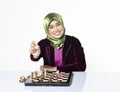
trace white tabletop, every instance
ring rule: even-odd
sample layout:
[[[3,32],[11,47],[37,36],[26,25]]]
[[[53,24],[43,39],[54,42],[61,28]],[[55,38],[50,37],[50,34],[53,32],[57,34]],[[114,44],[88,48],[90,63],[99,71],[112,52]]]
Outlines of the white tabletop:
[[[30,75],[30,72],[18,71],[0,71],[0,90],[2,90],[4,92],[120,92],[120,72],[74,72],[73,80],[71,86],[66,87],[54,86],[25,86],[24,83],[19,83],[19,77],[23,75],[25,76]]]

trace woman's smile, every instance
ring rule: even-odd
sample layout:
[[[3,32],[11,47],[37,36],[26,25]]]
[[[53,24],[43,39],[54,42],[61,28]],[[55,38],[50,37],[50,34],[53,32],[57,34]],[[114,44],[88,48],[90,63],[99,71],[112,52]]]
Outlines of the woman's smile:
[[[61,32],[59,31],[53,33],[57,36],[59,36]]]

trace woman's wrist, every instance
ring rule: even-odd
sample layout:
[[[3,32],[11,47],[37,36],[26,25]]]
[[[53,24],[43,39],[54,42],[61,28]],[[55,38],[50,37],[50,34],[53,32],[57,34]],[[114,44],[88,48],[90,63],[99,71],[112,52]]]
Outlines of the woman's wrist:
[[[58,66],[54,67],[54,71],[57,71],[57,67]]]
[[[35,55],[33,55],[33,59],[34,57],[35,59],[39,57]]]

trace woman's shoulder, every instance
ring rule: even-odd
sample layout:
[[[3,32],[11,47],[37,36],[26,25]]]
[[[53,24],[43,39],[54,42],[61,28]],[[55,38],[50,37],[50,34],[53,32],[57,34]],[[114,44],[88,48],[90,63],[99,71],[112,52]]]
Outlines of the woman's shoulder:
[[[66,35],[66,40],[68,41],[70,41],[77,42],[75,41],[79,42],[79,39],[76,37],[68,35]]]
[[[43,44],[41,45],[46,45],[50,44],[48,39],[46,38],[43,39],[38,42],[39,45]]]
[[[77,46],[81,47],[81,43],[79,39],[76,37],[68,35],[66,35],[66,38],[65,45],[69,46],[67,45]]]

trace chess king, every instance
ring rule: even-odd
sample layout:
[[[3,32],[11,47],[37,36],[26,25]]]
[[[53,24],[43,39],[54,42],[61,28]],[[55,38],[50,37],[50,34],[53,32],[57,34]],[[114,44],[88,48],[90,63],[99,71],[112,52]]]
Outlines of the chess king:
[[[46,15],[43,21],[43,24],[46,35],[46,38],[43,39],[38,42],[32,41],[30,45],[29,51],[30,53],[30,57],[32,61],[39,61],[40,58],[43,58],[44,62],[44,66],[40,66],[40,69],[44,71],[44,70],[51,71],[55,71],[57,70],[66,72],[77,71],[85,71],[86,69],[86,62],[85,57],[84,50],[81,44],[81,43],[76,37],[68,35],[65,34],[66,31],[64,25],[61,15],[57,13],[48,13],[50,14]]]

